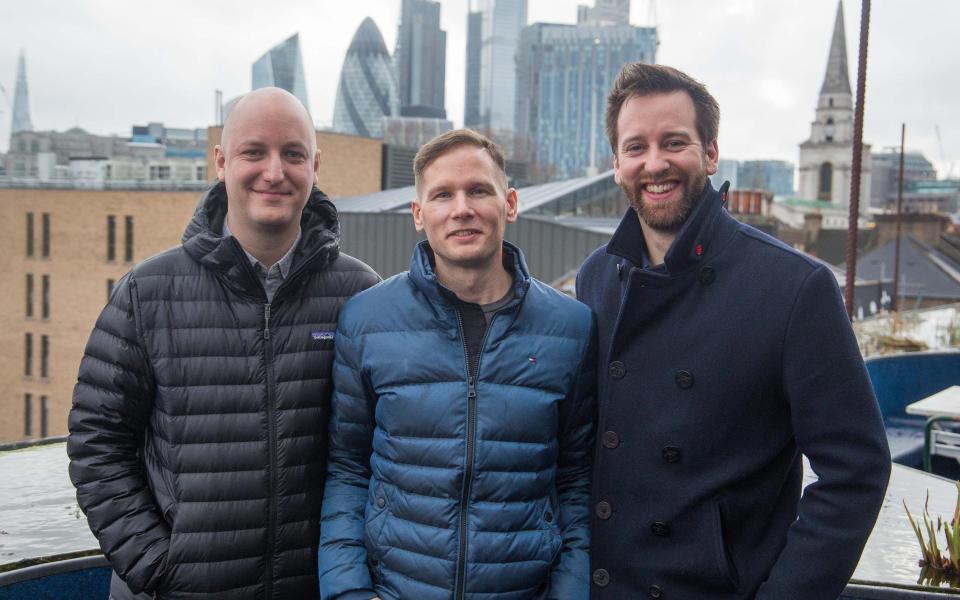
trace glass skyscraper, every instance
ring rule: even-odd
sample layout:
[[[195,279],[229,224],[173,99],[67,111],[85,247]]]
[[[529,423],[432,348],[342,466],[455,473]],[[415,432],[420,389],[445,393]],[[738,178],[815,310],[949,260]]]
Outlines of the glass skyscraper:
[[[517,57],[517,79],[515,125],[516,131],[533,149],[532,163],[540,173],[540,179],[567,178],[596,173],[612,167],[612,154],[604,129],[604,115],[607,95],[615,78],[624,63],[636,61],[654,63],[656,59],[657,36],[655,28],[626,25],[604,25],[589,23],[570,25],[537,23],[525,28],[521,34]]]
[[[399,114],[399,101],[396,77],[391,60],[380,31],[372,19],[368,17],[363,20],[352,40],[345,57],[338,86],[334,109],[333,130],[354,135],[379,138],[383,137],[383,118]]]
[[[274,86],[287,90],[299,99],[309,111],[309,106],[305,82],[304,69],[298,34],[295,34],[269,50],[252,65],[252,89]]]
[[[22,49],[18,59],[17,68],[17,77],[15,87],[13,105],[13,111],[11,127],[11,135],[21,132],[28,132],[33,130],[29,109],[29,98],[27,82],[24,51],[23,53]]]
[[[469,12],[468,21],[467,79],[465,106],[465,125],[490,133],[512,131],[514,126],[516,71],[516,55],[521,31],[527,22],[527,0],[479,0],[477,10]],[[470,60],[476,61],[476,71],[471,70]]]
[[[428,0],[402,0],[400,24],[395,54],[402,116],[446,119],[445,102],[445,70],[446,32],[440,29],[440,3]]]

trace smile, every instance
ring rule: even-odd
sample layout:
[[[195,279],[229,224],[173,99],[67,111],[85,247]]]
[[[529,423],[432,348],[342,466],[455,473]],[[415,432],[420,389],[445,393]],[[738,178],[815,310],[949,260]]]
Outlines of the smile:
[[[474,229],[464,229],[462,230],[458,230],[450,233],[447,237],[469,237],[474,235],[478,235],[482,232]]]
[[[661,194],[672,191],[674,189],[679,185],[677,182],[665,182],[663,183],[649,183],[644,185],[644,189],[651,193],[656,194]]]

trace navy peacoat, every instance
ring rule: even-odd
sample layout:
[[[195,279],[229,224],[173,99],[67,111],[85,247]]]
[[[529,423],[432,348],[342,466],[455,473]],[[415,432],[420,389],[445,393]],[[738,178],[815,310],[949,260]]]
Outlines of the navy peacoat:
[[[889,475],[890,461],[882,419],[832,272],[825,265],[732,218],[723,207],[723,196],[708,184],[702,197],[666,255],[663,268],[644,268],[645,245],[637,214],[629,209],[609,243],[592,254],[582,266],[577,283],[577,296],[596,312],[599,331],[599,421],[593,491],[591,597],[599,600],[649,597],[669,599],[745,598],[835,600],[854,570],[882,502]],[[801,494],[802,452],[820,478]]]

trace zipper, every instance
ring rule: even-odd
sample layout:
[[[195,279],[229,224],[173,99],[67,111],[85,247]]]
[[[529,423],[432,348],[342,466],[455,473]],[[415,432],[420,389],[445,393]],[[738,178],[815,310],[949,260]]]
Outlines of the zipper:
[[[464,476],[464,482],[461,494],[459,524],[459,546],[457,568],[457,578],[455,584],[455,600],[462,600],[465,595],[465,577],[467,546],[467,520],[470,492],[472,485],[476,430],[476,382],[479,372],[479,368],[488,334],[498,313],[494,314],[483,335],[474,370],[472,374],[460,310],[456,310],[459,331],[463,348],[468,385],[467,399],[468,403],[467,430],[467,453]]]
[[[274,401],[273,362],[274,356],[270,333],[271,303],[264,303],[264,328],[263,332],[267,398],[266,403],[268,430],[269,470],[267,549],[265,593],[265,598],[272,598],[273,570],[273,564],[276,540],[275,535],[277,516],[277,443],[276,420]]]

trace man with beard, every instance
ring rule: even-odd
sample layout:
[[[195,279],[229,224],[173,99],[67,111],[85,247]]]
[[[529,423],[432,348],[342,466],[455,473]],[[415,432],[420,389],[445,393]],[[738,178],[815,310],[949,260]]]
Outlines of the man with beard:
[[[591,598],[743,598],[825,600],[837,598],[854,569],[884,497],[890,466],[884,430],[874,394],[831,271],[823,264],[730,217],[724,208],[727,184],[715,191],[706,178],[717,169],[719,106],[703,85],[673,68],[636,63],[624,66],[608,98],[606,129],[614,154],[615,178],[632,205],[608,244],[591,254],[578,274],[577,295],[597,313],[599,333],[598,395],[600,416],[593,488]],[[801,494],[803,452],[819,478]]]

